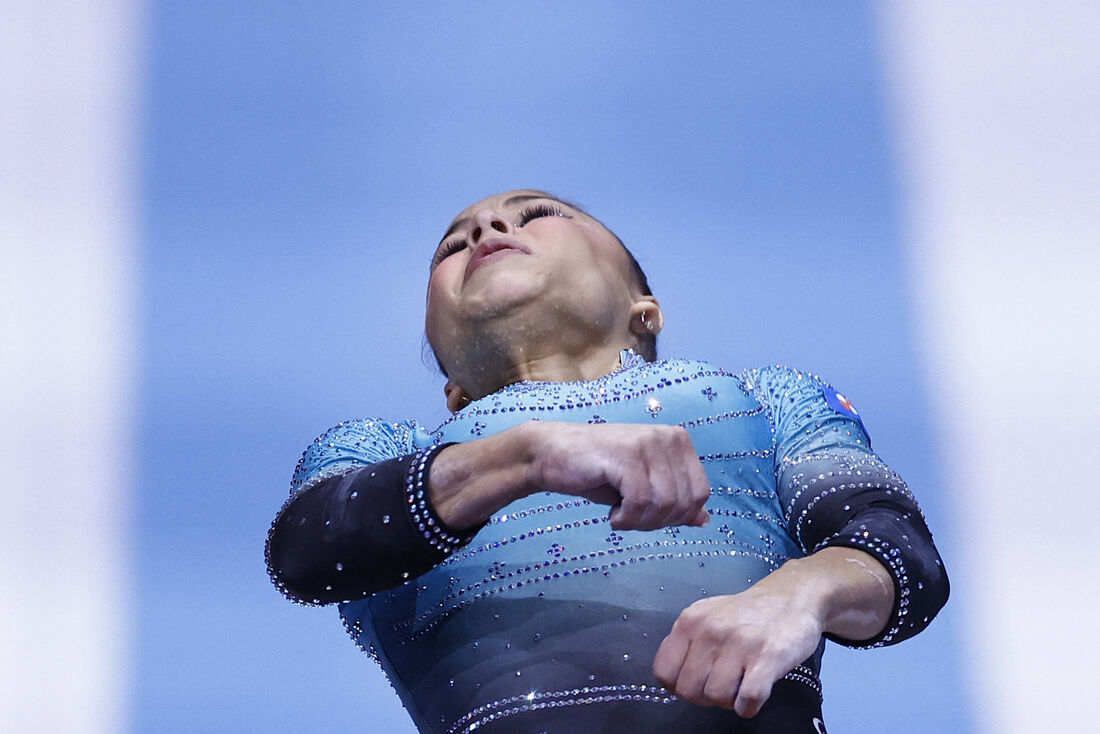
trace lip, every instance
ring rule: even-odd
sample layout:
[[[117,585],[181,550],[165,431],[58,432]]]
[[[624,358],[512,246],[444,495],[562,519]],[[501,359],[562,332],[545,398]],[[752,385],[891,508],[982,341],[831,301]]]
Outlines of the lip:
[[[495,238],[479,243],[474,250],[467,264],[464,276],[464,282],[495,253],[511,251],[523,254],[531,254],[527,248],[511,240],[500,238]]]

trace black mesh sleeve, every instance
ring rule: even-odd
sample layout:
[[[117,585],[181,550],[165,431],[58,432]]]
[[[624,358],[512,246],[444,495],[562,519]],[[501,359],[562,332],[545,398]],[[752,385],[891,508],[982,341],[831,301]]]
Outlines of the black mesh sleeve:
[[[895,603],[891,619],[879,635],[869,640],[853,641],[830,636],[834,641],[848,646],[866,648],[894,644],[915,635],[925,628],[946,602],[949,594],[949,583],[944,566],[922,513],[902,479],[873,454],[861,454],[840,449],[806,455],[784,467],[798,491],[788,518],[788,530],[807,552],[833,546],[856,548],[874,555],[889,571],[895,585]]]
[[[431,462],[444,445],[399,458],[387,460],[331,477],[293,495],[281,509],[269,531],[265,553],[271,581],[290,599],[304,604],[324,604],[362,598],[374,592],[395,586],[432,568],[468,542],[481,526],[460,532],[449,529],[436,514],[429,500],[427,477]]]

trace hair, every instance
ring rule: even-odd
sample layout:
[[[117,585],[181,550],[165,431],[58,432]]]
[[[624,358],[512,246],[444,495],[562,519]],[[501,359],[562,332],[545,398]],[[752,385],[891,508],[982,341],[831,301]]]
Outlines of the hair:
[[[567,200],[545,192],[539,192],[572,208],[585,213],[600,224],[618,243],[622,247],[628,258],[631,269],[631,274],[641,295],[649,296],[653,295],[647,276],[634,255],[621,239],[603,222],[589,213],[582,207]],[[635,351],[648,362],[654,362],[657,358],[657,335],[649,331],[636,338]],[[444,376],[448,376],[446,369],[435,353],[425,333],[422,338],[422,357],[427,365],[434,361],[440,373]]]

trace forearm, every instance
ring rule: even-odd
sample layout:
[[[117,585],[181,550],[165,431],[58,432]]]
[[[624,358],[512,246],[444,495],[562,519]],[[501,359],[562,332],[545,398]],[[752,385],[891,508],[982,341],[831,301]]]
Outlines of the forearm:
[[[611,527],[646,530],[669,525],[706,523],[705,503],[710,493],[705,474],[687,434],[681,428],[610,424],[597,426],[529,421],[491,436],[383,462],[326,479],[296,494],[279,513],[269,535],[268,558],[272,578],[288,595],[302,601],[327,602],[357,598],[426,572],[467,541],[496,511],[535,491],[556,491],[608,505]]]
[[[706,524],[708,516],[704,506],[709,494],[709,483],[687,432],[678,427],[625,424],[593,425],[546,421],[528,421],[493,436],[446,448],[432,466],[430,481],[432,503],[441,518],[453,528],[466,528],[487,521],[494,512],[525,496],[544,490],[579,497],[610,507],[608,518],[612,528],[650,530],[665,526]]]
[[[854,641],[868,640],[880,634],[890,619],[894,606],[895,589],[891,576],[879,561],[864,551],[840,547],[827,547],[805,557],[791,560],[764,579],[759,584],[799,600],[820,622],[823,633]]]
[[[753,717],[768,698],[775,682],[813,654],[825,633],[863,640],[879,635],[890,620],[894,604],[894,587],[888,573],[874,558],[858,549],[826,548],[816,553],[789,561],[741,593],[703,598],[683,611],[659,649],[653,671],[659,681],[680,696],[696,704],[732,707],[743,717]]]
[[[473,532],[457,532],[441,521],[423,496],[422,479],[430,468],[430,451],[381,462],[325,479],[295,494],[279,512],[269,532],[266,554],[271,579],[289,598],[305,603],[328,603],[353,599],[399,584],[430,569],[467,541]]]
[[[859,647],[873,647],[897,643],[918,633],[927,626],[947,600],[950,587],[944,567],[920,510],[900,479],[877,461],[866,460],[859,465],[856,482],[848,478],[851,473],[829,477],[828,465],[802,467],[808,477],[826,476],[826,480],[801,493],[791,510],[790,531],[808,553],[815,555],[827,548],[857,550],[870,555],[887,571],[894,593],[894,603],[886,627],[872,637],[850,637],[839,632],[831,633],[830,638],[839,643]]]
[[[527,470],[533,458],[538,424],[530,422],[521,424],[497,434],[466,443],[456,444],[441,452],[431,466],[428,484],[432,504],[439,517],[451,528],[466,529],[483,524],[495,512],[529,493],[531,489],[527,482]]]
[[[525,477],[538,424],[529,423],[469,443],[448,445],[437,451],[422,473],[418,454],[385,461],[319,482],[290,499],[271,527],[267,548],[269,569],[275,584],[291,598],[307,603],[327,603],[355,598],[402,583],[440,563],[496,511],[527,493]]]

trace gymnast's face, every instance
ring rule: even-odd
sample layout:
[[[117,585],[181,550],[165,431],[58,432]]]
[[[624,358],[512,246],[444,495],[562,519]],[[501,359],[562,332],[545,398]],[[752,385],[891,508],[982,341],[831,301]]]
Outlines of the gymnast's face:
[[[448,370],[463,350],[477,349],[478,336],[486,327],[505,325],[504,335],[509,327],[521,337],[525,329],[545,334],[547,326],[557,322],[564,328],[579,321],[592,326],[595,339],[601,325],[609,325],[626,316],[637,295],[628,256],[617,240],[602,223],[578,209],[537,190],[517,190],[494,195],[465,209],[452,221],[432,259],[427,301],[426,331],[431,345]]]

